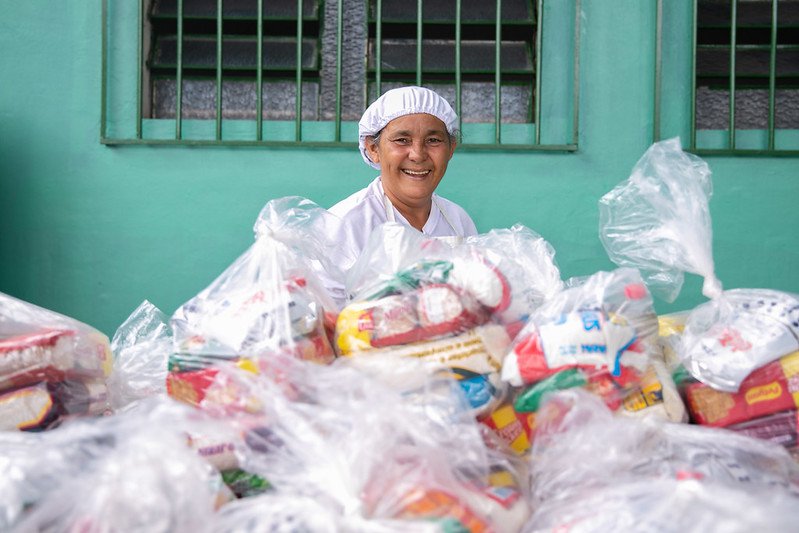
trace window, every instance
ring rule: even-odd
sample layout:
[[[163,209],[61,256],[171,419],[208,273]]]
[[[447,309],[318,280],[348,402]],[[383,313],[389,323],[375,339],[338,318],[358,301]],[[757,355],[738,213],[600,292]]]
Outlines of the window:
[[[465,147],[575,150],[577,142],[577,47],[579,1],[507,0],[331,0],[140,0],[137,4],[104,0],[102,141],[107,144],[170,143],[228,144],[237,143],[353,145],[357,140],[357,122],[367,105],[385,91],[400,85],[421,84],[439,91],[459,112]],[[550,42],[560,53],[545,57],[540,51]]]
[[[691,76],[690,149],[700,153],[761,154],[799,154],[799,0],[694,0],[692,17]]]

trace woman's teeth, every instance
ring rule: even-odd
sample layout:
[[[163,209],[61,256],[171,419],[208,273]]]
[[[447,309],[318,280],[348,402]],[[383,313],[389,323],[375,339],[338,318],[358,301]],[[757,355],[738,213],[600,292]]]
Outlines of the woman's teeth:
[[[403,170],[403,172],[411,176],[417,177],[421,177],[426,176],[430,172],[429,170],[423,171],[422,171]]]

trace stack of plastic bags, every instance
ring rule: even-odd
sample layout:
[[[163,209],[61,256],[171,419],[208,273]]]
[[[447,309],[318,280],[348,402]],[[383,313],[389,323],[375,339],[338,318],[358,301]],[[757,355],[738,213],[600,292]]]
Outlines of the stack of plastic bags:
[[[361,256],[349,273],[348,288],[353,300],[340,311],[336,327],[336,350],[348,358],[398,356],[424,361],[431,373],[446,372],[457,379],[476,417],[494,430],[510,446],[521,453],[529,447],[530,425],[509,405],[509,390],[500,378],[503,362],[513,339],[536,307],[562,287],[552,248],[540,236],[521,226],[490,232],[453,247],[397,224],[387,224],[375,229]]]
[[[108,409],[108,397],[105,379],[112,368],[112,356],[107,337],[96,330],[73,319],[0,293],[0,430],[41,430],[56,425],[69,416],[101,414]]]

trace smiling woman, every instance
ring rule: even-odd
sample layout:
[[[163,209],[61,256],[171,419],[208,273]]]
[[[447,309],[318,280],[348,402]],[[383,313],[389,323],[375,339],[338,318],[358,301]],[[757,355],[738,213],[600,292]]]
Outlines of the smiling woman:
[[[432,90],[422,87],[410,86],[391,90],[385,93],[368,108],[359,122],[359,146],[364,162],[381,171],[380,175],[368,186],[333,206],[330,211],[343,220],[344,233],[341,237],[342,245],[348,247],[356,255],[362,250],[372,229],[379,224],[395,221],[414,228],[429,236],[451,240],[477,234],[476,227],[467,213],[460,206],[435,194],[458,143],[457,116],[448,102]]]

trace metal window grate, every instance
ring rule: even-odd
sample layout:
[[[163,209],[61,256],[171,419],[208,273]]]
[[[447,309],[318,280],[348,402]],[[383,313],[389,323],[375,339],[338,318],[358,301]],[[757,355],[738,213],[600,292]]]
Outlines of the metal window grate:
[[[702,154],[761,155],[799,155],[799,0],[692,0],[691,33],[690,139],[688,149]],[[655,108],[655,139],[660,138],[662,83],[662,39],[664,18],[662,0],[658,0],[658,34]]]
[[[103,36],[101,142],[108,144],[236,144],[353,146],[357,141],[357,121],[369,102],[393,87],[414,84],[432,87],[450,101],[459,113],[465,148],[573,151],[577,149],[579,89],[579,0],[562,1],[526,0],[443,0],[433,1],[358,0],[140,0],[136,3],[103,1]],[[542,54],[543,46],[550,46],[551,54]]]

